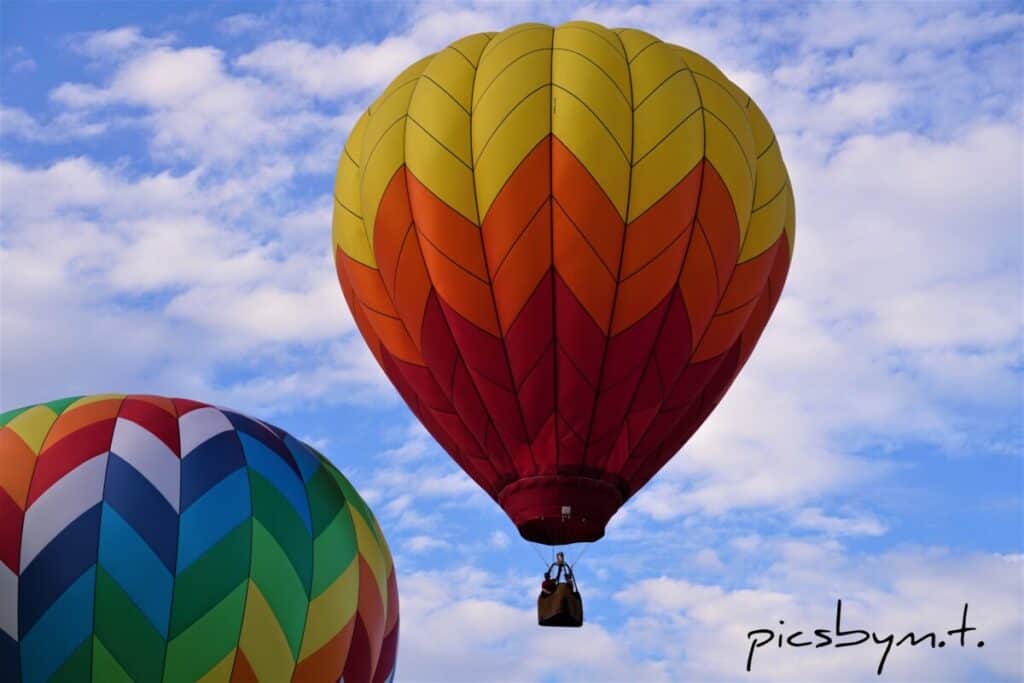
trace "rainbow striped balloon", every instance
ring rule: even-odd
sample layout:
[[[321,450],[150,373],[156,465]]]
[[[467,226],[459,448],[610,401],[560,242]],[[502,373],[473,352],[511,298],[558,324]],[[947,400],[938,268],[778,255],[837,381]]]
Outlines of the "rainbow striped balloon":
[[[282,430],[237,413],[188,400],[149,396],[95,395],[42,404],[0,414],[0,679],[7,681],[289,681],[379,682],[393,679],[398,633],[398,598],[393,563],[382,533],[367,505],[349,483],[323,456]]]

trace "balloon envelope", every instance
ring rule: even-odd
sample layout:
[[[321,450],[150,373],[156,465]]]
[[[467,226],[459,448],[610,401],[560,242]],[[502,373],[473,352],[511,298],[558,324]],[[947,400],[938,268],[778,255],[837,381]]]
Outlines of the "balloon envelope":
[[[598,539],[611,515],[680,449],[715,407],[748,358],[781,294],[793,245],[795,227],[793,193],[774,133],[756,104],[704,57],[640,31],[574,21],[557,27],[528,23],[494,34],[473,34],[414,64],[396,78],[355,124],[339,162],[335,184],[334,253],[341,287],[367,344],[409,406],[458,464],[505,509],[526,539],[552,544]]]
[[[282,430],[234,412],[191,401],[150,396],[89,396],[33,406],[0,415],[0,667],[4,680],[143,681],[243,680],[386,681],[393,674],[398,632],[398,596],[391,556],[373,514],[346,479],[323,457]]]

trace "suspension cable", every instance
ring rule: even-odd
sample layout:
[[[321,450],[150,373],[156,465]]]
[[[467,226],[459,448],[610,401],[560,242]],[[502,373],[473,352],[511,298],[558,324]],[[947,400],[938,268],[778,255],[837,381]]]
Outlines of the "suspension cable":
[[[527,540],[527,542],[530,547],[538,557],[541,562],[545,568],[545,571],[550,565],[550,563],[546,562],[543,556],[536,546],[538,545]]]

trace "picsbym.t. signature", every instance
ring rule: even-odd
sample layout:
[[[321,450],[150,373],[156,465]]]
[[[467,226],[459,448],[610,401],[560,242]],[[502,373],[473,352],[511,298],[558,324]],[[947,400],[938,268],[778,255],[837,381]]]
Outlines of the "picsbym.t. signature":
[[[926,643],[932,649],[946,647],[947,641],[941,638],[933,631],[918,636],[913,632],[908,632],[897,639],[897,634],[893,633],[884,634],[860,629],[843,630],[842,622],[842,601],[837,599],[837,605],[834,629],[819,628],[809,632],[795,630],[787,633],[782,629],[777,630],[765,628],[752,630],[747,633],[749,648],[746,665],[746,671],[751,672],[755,651],[760,648],[767,647],[776,642],[779,650],[785,646],[798,648],[811,646],[818,648],[832,646],[839,648],[856,646],[871,642],[880,646],[882,650],[877,670],[877,675],[882,675],[886,661],[892,649],[908,643],[915,647]],[[978,629],[967,625],[968,604],[965,602],[959,627],[944,632],[948,637],[959,636],[959,647],[967,647],[966,634]],[[978,640],[975,645],[980,648],[984,646],[984,641]],[[779,621],[780,627],[785,625],[784,619]]]

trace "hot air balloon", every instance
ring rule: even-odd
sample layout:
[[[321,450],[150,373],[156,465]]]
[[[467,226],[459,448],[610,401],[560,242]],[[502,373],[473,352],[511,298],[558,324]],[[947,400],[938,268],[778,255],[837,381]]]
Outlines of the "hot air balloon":
[[[233,680],[382,682],[392,678],[398,637],[398,598],[394,570],[386,542],[369,508],[341,473],[316,451],[278,428],[231,411],[188,400],[145,396],[96,395],[57,401],[0,414],[0,675],[4,681],[224,681]]]
[[[792,252],[795,226],[792,190],[775,135],[758,106],[705,57],[641,31],[575,21],[560,25],[522,24],[498,33],[472,34],[408,67],[384,90],[353,127],[337,167],[333,224],[334,255],[340,284],[359,330],[385,372],[412,410],[456,462],[505,510],[525,539],[551,545],[600,539],[610,517],[680,449],[714,409],[751,353],[780,296]]]

